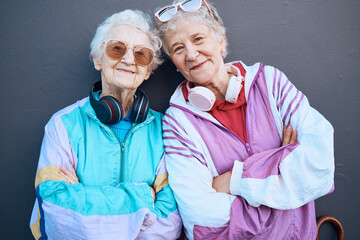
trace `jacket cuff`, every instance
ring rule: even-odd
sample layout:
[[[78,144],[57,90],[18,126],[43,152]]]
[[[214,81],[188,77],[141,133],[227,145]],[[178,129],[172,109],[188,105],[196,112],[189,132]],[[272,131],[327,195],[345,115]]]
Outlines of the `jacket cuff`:
[[[244,163],[236,160],[234,163],[231,176],[230,183],[230,193],[233,195],[237,195],[235,196],[241,195],[240,189],[241,185],[242,178],[243,168]]]
[[[141,186],[143,194],[142,198],[146,203],[146,205],[150,207],[151,206],[153,207],[154,206],[154,202],[150,187],[148,184],[142,184]]]

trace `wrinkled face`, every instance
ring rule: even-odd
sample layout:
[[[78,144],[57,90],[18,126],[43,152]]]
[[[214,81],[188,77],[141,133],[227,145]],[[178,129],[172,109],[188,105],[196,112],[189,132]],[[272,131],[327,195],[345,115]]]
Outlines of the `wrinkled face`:
[[[220,72],[219,70],[224,63],[221,53],[225,46],[226,45],[224,39],[220,42],[216,40],[208,27],[202,23],[195,21],[190,21],[186,24],[182,24],[178,23],[175,31],[169,32],[165,35],[165,42],[169,50],[171,59],[177,68],[188,81],[192,82],[196,85],[206,86],[216,80],[217,76]]]
[[[97,70],[101,71],[103,91],[110,89],[118,89],[116,88],[136,90],[143,81],[148,79],[151,73],[146,66],[140,66],[134,61],[133,48],[137,46],[145,46],[151,48],[150,44],[150,40],[147,34],[140,30],[129,25],[121,25],[112,29],[105,39],[105,41],[112,40],[117,40],[125,42],[128,48],[122,59],[113,59],[108,56],[105,51],[101,58],[94,60],[94,65]],[[105,49],[105,45],[101,47]]]

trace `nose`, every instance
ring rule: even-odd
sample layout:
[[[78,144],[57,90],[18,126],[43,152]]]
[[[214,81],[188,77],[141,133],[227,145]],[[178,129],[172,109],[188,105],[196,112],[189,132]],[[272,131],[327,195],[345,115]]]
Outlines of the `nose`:
[[[193,46],[187,46],[186,59],[188,61],[194,61],[199,54],[199,53],[195,47]]]
[[[130,65],[135,64],[133,52],[133,49],[132,48],[128,48],[125,54],[121,60],[121,62],[126,63],[124,64]]]

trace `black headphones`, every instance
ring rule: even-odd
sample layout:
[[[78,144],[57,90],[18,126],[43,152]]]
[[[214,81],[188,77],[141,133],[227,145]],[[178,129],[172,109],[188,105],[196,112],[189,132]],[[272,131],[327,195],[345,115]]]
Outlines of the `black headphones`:
[[[95,93],[103,89],[100,80],[93,85],[91,89],[89,99],[90,97],[90,103],[94,110],[98,119],[105,124],[115,124],[121,121],[123,117],[123,110],[121,104],[117,100],[117,99],[111,96],[104,96],[98,101],[95,96]],[[135,123],[141,123],[146,119],[149,108],[149,98],[142,90],[138,88],[136,92],[136,98],[134,102],[133,109],[130,116],[130,120]]]

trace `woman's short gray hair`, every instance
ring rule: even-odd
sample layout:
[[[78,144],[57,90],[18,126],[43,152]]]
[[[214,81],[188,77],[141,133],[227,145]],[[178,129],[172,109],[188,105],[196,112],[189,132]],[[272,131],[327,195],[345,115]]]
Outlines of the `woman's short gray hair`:
[[[199,10],[186,12],[179,8],[177,14],[172,17],[169,21],[165,22],[161,22],[157,19],[156,28],[156,34],[161,38],[163,47],[163,51],[169,56],[170,56],[169,50],[165,44],[165,40],[166,34],[176,31],[177,24],[178,22],[182,24],[187,23],[194,20],[204,24],[208,27],[216,40],[220,41],[224,40],[227,46],[226,30],[224,26],[223,22],[218,13],[215,7],[207,0],[202,1],[206,1],[214,16],[212,16],[204,2]],[[222,53],[222,57],[225,58],[228,53],[227,49],[225,48]],[[174,0],[173,3],[174,4],[184,1],[185,0]]]
[[[104,41],[108,33],[112,31],[116,27],[120,25],[129,25],[139,29],[148,35],[150,40],[151,48],[154,52],[156,56],[153,61],[148,67],[149,71],[152,72],[163,62],[160,57],[161,53],[161,41],[157,35],[153,32],[151,25],[151,19],[149,15],[142,12],[138,10],[130,10],[128,9],[110,16],[102,23],[98,27],[95,34],[93,39],[90,45],[90,60],[97,59],[101,58],[104,53],[104,47],[102,47]]]

